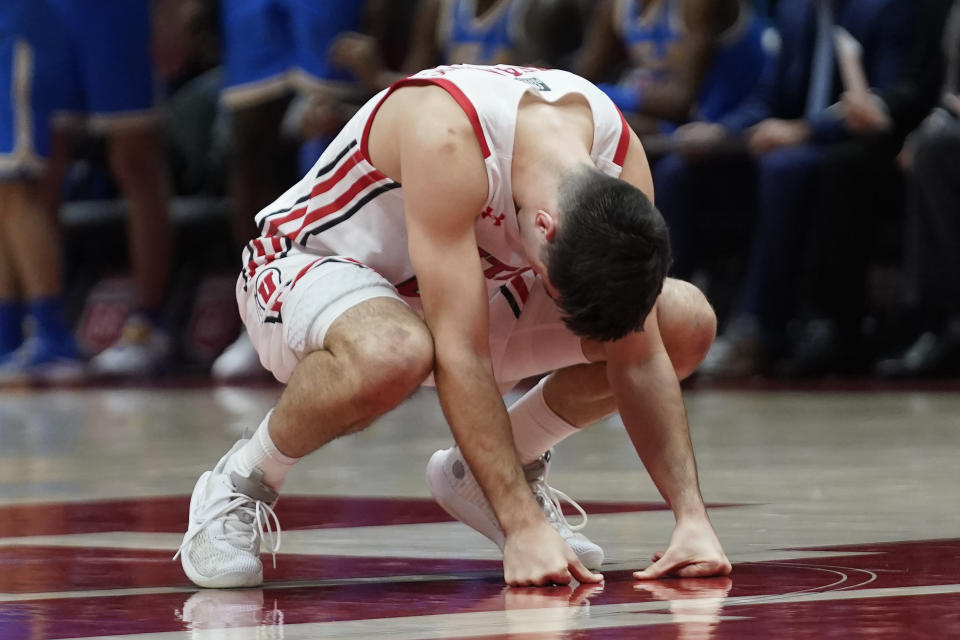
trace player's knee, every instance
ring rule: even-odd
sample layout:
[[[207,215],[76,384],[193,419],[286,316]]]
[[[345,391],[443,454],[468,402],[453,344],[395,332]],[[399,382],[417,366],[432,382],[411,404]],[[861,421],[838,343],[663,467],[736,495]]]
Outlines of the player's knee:
[[[702,292],[695,286],[687,282],[676,280],[669,280],[670,291],[668,299],[658,308],[661,333],[669,355],[679,378],[685,378],[693,373],[705,357],[716,336],[717,320],[714,310]]]
[[[434,355],[432,336],[424,324],[410,323],[387,327],[373,340],[365,340],[352,354],[356,364],[363,373],[364,381],[359,400],[374,413],[379,414],[391,410],[403,401],[423,382],[433,369]]]
[[[692,348],[693,352],[688,372],[684,376],[688,375],[696,369],[706,356],[716,337],[717,331],[717,319],[715,311],[703,294],[698,291],[698,301],[694,312]]]

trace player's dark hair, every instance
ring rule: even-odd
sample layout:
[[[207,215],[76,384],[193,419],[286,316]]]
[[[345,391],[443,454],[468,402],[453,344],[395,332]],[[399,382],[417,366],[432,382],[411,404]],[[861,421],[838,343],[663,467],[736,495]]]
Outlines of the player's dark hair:
[[[571,172],[564,178],[559,205],[562,215],[556,234],[546,250],[548,277],[559,293],[558,303],[564,314],[564,322],[575,334],[599,341],[613,341],[640,330],[662,289],[671,258],[668,228],[661,214],[643,192],[626,182],[611,177],[594,168],[586,167]]]

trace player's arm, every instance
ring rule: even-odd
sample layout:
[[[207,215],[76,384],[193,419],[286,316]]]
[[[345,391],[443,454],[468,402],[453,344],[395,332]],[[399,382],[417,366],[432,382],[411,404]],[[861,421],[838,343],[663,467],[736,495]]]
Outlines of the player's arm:
[[[652,84],[637,88],[637,111],[649,116],[681,123],[687,121],[692,116],[702,84],[707,74],[717,46],[718,38],[731,19],[729,8],[739,2],[724,0],[686,0],[683,5],[683,14],[686,30],[675,68],[671,70],[671,79],[667,82]]]
[[[443,54],[439,47],[437,31],[441,13],[441,0],[420,0],[411,34],[410,47],[404,59],[403,66],[403,71],[408,74],[412,74],[424,69],[429,68],[441,63]]]
[[[474,231],[475,220],[487,197],[487,180],[481,152],[468,120],[453,100],[444,95],[444,100],[432,99],[420,110],[430,116],[417,118],[401,131],[400,150],[410,255],[418,279],[426,320],[435,341],[435,378],[441,405],[458,445],[490,503],[507,537],[504,553],[504,577],[510,585],[569,583],[572,575],[580,580],[595,582],[600,578],[589,573],[547,522],[532,495],[521,468],[513,440],[509,418],[495,382],[489,349],[487,292]]]
[[[441,53],[438,46],[436,33],[440,10],[440,0],[422,0],[417,9],[411,30],[410,47],[406,55],[400,73],[387,68],[380,54],[378,43],[374,36],[353,32],[347,32],[339,35],[330,49],[330,56],[335,64],[352,72],[367,90],[374,92],[380,91],[407,76],[423,69],[435,66],[440,63]]]
[[[646,570],[635,575],[642,578],[654,578],[667,574],[686,576],[703,576],[729,573],[730,567],[709,522],[699,487],[696,465],[679,381],[661,337],[658,321],[658,309],[656,304],[648,316],[642,332],[635,332],[621,340],[605,344],[608,378],[629,436],[656,486],[674,513],[677,523],[668,551]],[[649,167],[640,142],[631,131],[631,141],[621,178],[642,190],[652,199],[653,193]]]
[[[607,80],[608,71],[623,54],[623,50],[619,35],[614,28],[614,17],[616,0],[602,0],[595,8],[584,38],[584,42],[573,62],[572,69],[576,74],[593,82]]]

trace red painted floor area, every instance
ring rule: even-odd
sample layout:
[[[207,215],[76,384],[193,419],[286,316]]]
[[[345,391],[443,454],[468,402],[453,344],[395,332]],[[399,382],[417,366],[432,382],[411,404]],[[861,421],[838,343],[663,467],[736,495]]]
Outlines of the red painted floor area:
[[[694,391],[686,399],[704,492],[713,503],[711,517],[735,567],[730,578],[636,582],[630,574],[669,539],[671,521],[616,419],[560,443],[552,478],[582,504],[592,518],[586,532],[607,550],[604,586],[505,589],[495,547],[462,525],[456,524],[427,496],[422,465],[434,449],[449,445],[449,431],[435,398],[424,390],[364,434],[336,440],[291,475],[277,510],[285,532],[276,570],[265,555],[265,587],[251,590],[197,590],[172,558],[186,523],[189,487],[244,429],[256,424],[277,398],[275,387],[235,389],[183,388],[105,389],[0,395],[0,640],[312,640],[316,638],[396,640],[448,640],[459,638],[530,640],[667,639],[684,640],[960,638],[960,521],[957,517],[960,396],[950,392],[906,392]]]
[[[610,571],[603,587],[506,589],[502,586],[498,562],[326,556],[282,556],[277,570],[267,569],[264,589],[241,591],[157,592],[158,588],[187,586],[178,564],[167,553],[39,547],[9,547],[0,552],[0,592],[25,594],[57,591],[74,592],[0,605],[0,639],[13,640],[40,638],[55,639],[253,625],[268,626],[499,611],[515,609],[569,607],[600,612],[612,605],[639,605],[654,602],[668,603],[654,614],[691,617],[690,621],[652,625],[638,613],[636,626],[627,619],[608,629],[574,629],[542,637],[583,639],[660,638],[744,639],[749,638],[861,638],[950,637],[960,626],[960,539],[831,548],[834,558],[737,564],[731,578],[635,582],[628,571]],[[143,593],[85,596],[77,592],[109,590],[139,588]],[[505,639],[506,635],[487,636],[478,628],[477,637]],[[938,594],[937,587],[955,591]]]
[[[0,507],[0,538],[28,536],[108,532],[112,531],[181,533],[186,530],[189,496],[170,496],[149,498],[20,505]],[[276,512],[286,530],[395,525],[454,521],[433,499],[366,497],[286,496],[277,505]],[[649,502],[585,502],[580,504],[591,514],[603,514],[668,510],[666,504]],[[707,504],[710,509],[738,506],[734,504]],[[578,513],[571,507],[564,504],[564,511],[568,516]]]

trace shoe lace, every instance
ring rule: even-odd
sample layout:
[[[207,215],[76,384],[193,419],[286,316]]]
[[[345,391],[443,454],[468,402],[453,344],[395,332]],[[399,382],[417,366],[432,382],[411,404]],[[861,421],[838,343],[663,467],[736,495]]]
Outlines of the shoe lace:
[[[581,530],[588,524],[588,516],[585,510],[573,499],[567,494],[550,486],[545,479],[536,480],[533,484],[533,489],[539,503],[550,521],[564,526],[574,533]],[[561,501],[568,503],[581,515],[581,521],[576,524],[571,524],[563,513]]]
[[[270,505],[241,493],[233,492],[216,498],[226,503],[210,515],[184,539],[173,559],[177,559],[192,540],[212,522],[225,516],[223,527],[224,533],[215,537],[219,540],[224,540],[236,547],[253,548],[257,535],[267,542],[267,549],[271,554],[274,569],[276,566],[276,554],[281,547],[282,532],[278,517]]]

